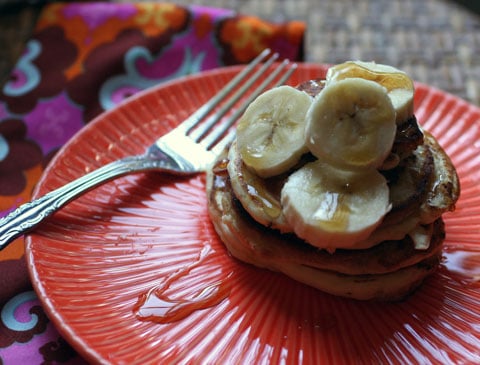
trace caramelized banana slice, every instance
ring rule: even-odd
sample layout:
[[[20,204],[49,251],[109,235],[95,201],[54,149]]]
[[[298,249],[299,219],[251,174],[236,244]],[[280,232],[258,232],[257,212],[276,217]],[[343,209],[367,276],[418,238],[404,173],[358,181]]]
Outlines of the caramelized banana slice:
[[[373,81],[385,87],[396,112],[396,118],[397,124],[404,122],[414,115],[414,86],[413,82],[407,74],[400,70],[391,66],[372,62],[354,61],[350,61],[336,65],[330,68],[327,73],[326,80],[327,84],[348,78],[361,78]]]
[[[358,78],[349,78],[327,85],[314,101],[307,114],[307,120],[305,132],[305,140],[310,151],[318,158],[335,166],[348,169],[361,169],[378,168],[390,153],[396,133],[395,111],[384,87],[374,82]]]
[[[280,202],[280,192],[287,176],[282,175],[267,179],[263,179],[247,168],[240,157],[237,147],[237,143],[233,142],[229,150],[228,157],[229,161],[227,167],[231,185],[236,196],[244,208],[254,220],[267,227],[277,229],[284,233],[292,231],[291,227],[285,220]]]
[[[292,227],[297,236],[305,240],[312,245],[332,251],[338,248],[349,248],[368,237],[381,222],[386,213],[391,209],[389,198],[389,190],[386,179],[377,170],[373,169],[363,172],[356,172],[341,170],[320,161],[315,161],[304,166],[290,175],[281,192],[281,202],[286,220]]]
[[[238,149],[245,164],[262,178],[278,175],[288,170],[297,163],[300,158],[307,150],[303,137],[305,125],[305,115],[312,102],[312,98],[305,93],[289,86],[280,86],[262,94],[251,103],[240,120],[237,129],[237,137]]]

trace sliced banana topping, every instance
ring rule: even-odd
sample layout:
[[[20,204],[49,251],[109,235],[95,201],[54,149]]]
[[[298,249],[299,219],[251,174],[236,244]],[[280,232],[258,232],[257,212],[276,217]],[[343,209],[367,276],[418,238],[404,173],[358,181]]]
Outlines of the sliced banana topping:
[[[397,124],[405,121],[414,114],[414,84],[408,75],[402,71],[390,66],[373,62],[349,61],[332,67],[327,71],[326,80],[327,84],[348,78],[355,77],[373,81],[385,87],[396,111],[396,118]]]
[[[348,78],[327,85],[314,101],[307,114],[305,133],[306,144],[309,149],[316,157],[333,165],[350,169],[378,168],[390,153],[396,133],[395,111],[384,87],[375,82],[358,78]]]
[[[415,228],[410,231],[408,235],[410,236],[414,243],[415,249],[420,250],[426,250],[430,247],[431,238],[433,234],[433,225],[429,225],[423,226],[418,224]]]
[[[261,177],[268,177],[278,175],[288,170],[296,164],[300,158],[307,150],[304,140],[305,116],[312,102],[312,98],[305,93],[289,86],[280,86],[264,93],[251,103],[240,120],[237,129],[237,140],[239,152],[245,164]]]
[[[281,192],[281,202],[286,220],[293,228],[296,235],[315,246],[333,251],[337,248],[350,248],[354,243],[366,239],[381,222],[386,213],[391,209],[389,198],[389,191],[386,180],[377,170],[373,169],[364,172],[341,170],[321,161],[315,161],[304,166],[290,175]]]
[[[277,176],[272,179],[265,179],[260,177],[246,167],[241,158],[238,152],[237,143],[233,142],[229,150],[228,158],[229,162],[227,166],[231,184],[233,191],[245,210],[249,213],[252,218],[264,226],[280,230],[283,233],[292,232],[291,227],[285,220],[280,202],[280,191],[287,176]]]
[[[386,178],[377,170],[387,163],[395,138],[398,124],[404,122],[413,116],[413,82],[405,73],[393,67],[369,62],[346,62],[329,69],[325,83],[314,98],[301,90],[288,86],[277,87],[262,94],[247,108],[237,127],[237,137],[229,152],[228,172],[234,193],[250,216],[262,225],[287,233],[292,232],[312,245],[331,251],[341,248],[354,249],[371,247],[387,234],[391,235],[391,227],[379,228],[385,216],[392,208],[391,196]],[[412,230],[419,221],[416,217],[407,223],[396,235],[404,235],[411,231],[421,247],[428,237]]]

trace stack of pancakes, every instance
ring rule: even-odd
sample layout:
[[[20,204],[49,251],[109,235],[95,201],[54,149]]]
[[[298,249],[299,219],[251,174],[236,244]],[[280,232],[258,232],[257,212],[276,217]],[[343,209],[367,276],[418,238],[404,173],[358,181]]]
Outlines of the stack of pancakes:
[[[280,189],[288,174],[264,180],[260,185],[264,191],[254,191],[242,174],[247,170],[235,148],[235,142],[217,161],[207,175],[207,192],[209,212],[216,231],[232,255],[240,260],[259,267],[281,272],[296,280],[331,294],[362,300],[401,300],[419,286],[425,277],[433,272],[440,263],[445,232],[442,213],[453,210],[460,192],[459,181],[454,167],[447,155],[432,135],[420,129],[414,115],[397,127],[396,136],[390,155],[379,170],[387,178],[392,207],[376,230],[359,246],[354,249],[338,249],[332,252],[312,246],[292,233],[286,233],[253,219],[243,205],[248,200],[231,186],[231,173],[239,174],[236,179],[245,185],[243,190],[245,194],[258,195],[258,202],[266,193],[274,206],[280,206]],[[296,87],[313,96],[322,91],[323,80],[309,80]],[[305,164],[314,158],[307,153],[299,164]],[[248,199],[249,205],[256,199]]]

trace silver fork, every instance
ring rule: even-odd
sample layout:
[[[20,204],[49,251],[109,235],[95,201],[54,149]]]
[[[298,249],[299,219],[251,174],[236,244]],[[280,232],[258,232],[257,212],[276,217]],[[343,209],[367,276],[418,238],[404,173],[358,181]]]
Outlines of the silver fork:
[[[147,149],[144,154],[116,160],[30,202],[22,205],[0,220],[0,251],[16,238],[37,226],[47,217],[71,201],[88,191],[115,178],[132,173],[153,170],[159,170],[174,174],[188,175],[205,171],[223,149],[233,140],[235,133],[231,127],[253,100],[270,85],[277,86],[283,84],[296,69],[296,65],[286,60],[273,68],[272,64],[278,59],[278,54],[271,55],[271,50],[265,50],[238,74],[210,100],[174,129],[161,137]],[[229,117],[225,117],[242,97],[248,95]],[[249,92],[255,82],[264,79],[250,94]],[[229,99],[219,106],[230,95]],[[257,67],[263,60],[262,66]]]

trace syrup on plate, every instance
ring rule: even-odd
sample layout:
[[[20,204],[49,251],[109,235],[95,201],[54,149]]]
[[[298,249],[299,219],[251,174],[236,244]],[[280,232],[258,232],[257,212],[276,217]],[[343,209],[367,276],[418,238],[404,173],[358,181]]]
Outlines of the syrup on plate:
[[[189,277],[194,275],[193,270],[197,269],[202,271],[202,264],[212,252],[212,248],[206,245],[201,252],[197,260],[172,274],[160,284],[141,294],[133,310],[137,318],[142,321],[149,321],[157,323],[168,323],[180,320],[192,314],[193,312],[211,307],[218,304],[228,297],[231,289],[230,280],[231,273],[225,274],[220,271],[215,273],[215,280],[212,280],[212,273],[206,274],[200,288],[196,285],[189,286]],[[174,291],[183,293],[178,294],[173,297],[170,288],[175,285],[183,288]]]
[[[463,283],[472,285],[476,284],[480,284],[480,247],[474,246],[459,246],[451,245],[444,247],[443,257],[444,256],[443,266],[452,274]]]

